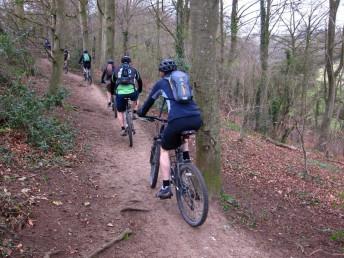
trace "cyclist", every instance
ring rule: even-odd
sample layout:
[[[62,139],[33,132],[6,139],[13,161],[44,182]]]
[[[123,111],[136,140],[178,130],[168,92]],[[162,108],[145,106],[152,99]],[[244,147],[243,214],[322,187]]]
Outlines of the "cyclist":
[[[135,68],[130,65],[131,59],[129,55],[124,55],[121,59],[121,66],[117,67],[114,72],[112,78],[111,82],[115,85],[116,101],[116,106],[118,113],[118,118],[121,128],[121,135],[126,137],[126,131],[124,119],[124,112],[126,109],[127,101],[126,103],[126,98],[130,98],[131,101],[133,101],[133,119],[136,119],[135,114],[137,113],[138,105],[138,97],[142,90],[143,83],[139,73]],[[136,90],[136,83],[138,84],[138,88]]]
[[[49,51],[51,50],[51,45],[48,39],[46,38],[45,37],[44,44],[44,48]]]
[[[89,71],[91,68],[91,57],[87,50],[84,50],[82,55],[81,56],[79,60],[79,64],[82,64],[83,66],[83,71],[85,78],[86,81],[86,72],[87,68]]]
[[[172,59],[164,59],[160,62],[159,69],[161,79],[156,82],[151,91],[146,101],[138,112],[138,116],[145,116],[158,97],[162,95],[167,103],[168,111],[168,123],[164,130],[161,143],[160,160],[160,167],[163,181],[161,187],[156,196],[162,199],[170,198],[172,195],[170,184],[170,160],[168,151],[175,149],[181,145],[182,145],[180,133],[187,130],[198,130],[202,124],[201,113],[199,108],[193,100],[191,100],[187,103],[180,103],[174,100],[174,96],[169,81],[170,74],[177,69],[176,62]],[[188,143],[185,142],[182,147],[183,151],[183,160],[189,160],[190,158],[188,150]]]
[[[68,62],[70,58],[70,55],[68,50],[66,49],[64,49],[64,69],[68,70]]]
[[[109,59],[103,71],[101,79],[101,83],[105,84],[107,80],[108,84],[106,86],[107,90],[107,94],[109,98],[108,106],[110,107],[112,102],[112,97],[115,93],[115,84],[111,82],[112,75],[115,70],[115,68],[114,61],[111,59]]]

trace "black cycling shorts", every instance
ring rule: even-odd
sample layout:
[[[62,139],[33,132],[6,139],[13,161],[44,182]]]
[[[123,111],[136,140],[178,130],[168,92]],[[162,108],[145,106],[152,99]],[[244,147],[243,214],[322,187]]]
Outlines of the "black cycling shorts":
[[[116,97],[116,101],[117,111],[120,112],[124,112],[126,109],[127,102],[126,98],[130,98],[131,101],[137,101],[139,95],[138,91],[136,91],[130,94],[117,94]]]
[[[163,134],[161,145],[163,149],[167,150],[171,150],[175,149],[181,145],[182,143],[181,136],[181,132],[189,130],[196,130],[196,131],[202,126],[202,122],[201,117],[197,115],[197,116],[186,117],[175,119],[168,123],[167,126],[164,131]]]
[[[91,62],[83,62],[83,67],[86,69],[91,69]]]

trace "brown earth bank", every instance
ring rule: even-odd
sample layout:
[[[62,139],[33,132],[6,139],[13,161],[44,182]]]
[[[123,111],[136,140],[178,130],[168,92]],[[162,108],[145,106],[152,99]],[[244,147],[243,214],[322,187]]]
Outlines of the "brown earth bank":
[[[88,257],[96,250],[108,244],[109,248],[93,257],[304,257],[310,255],[314,257],[326,257],[332,254],[340,255],[340,242],[329,240],[332,230],[343,228],[342,203],[340,185],[343,186],[343,166],[331,163],[336,172],[326,172],[318,167],[322,160],[315,156],[310,176],[301,176],[300,171],[300,153],[282,149],[250,136],[240,143],[235,132],[224,130],[223,154],[224,166],[223,172],[224,192],[220,199],[212,198],[208,219],[200,228],[192,228],[185,223],[179,213],[175,199],[163,201],[154,198],[155,191],[148,187],[149,159],[152,128],[141,121],[135,121],[136,131],[133,148],[128,147],[128,139],[119,135],[119,128],[111,110],[106,107],[107,100],[101,88],[95,85],[87,86],[78,75],[70,73],[64,76],[64,85],[71,94],[66,105],[58,110],[60,116],[70,121],[76,130],[77,140],[74,151],[62,160],[51,163],[30,148],[19,133],[8,133],[0,139],[17,150],[19,159],[28,153],[36,158],[21,163],[18,159],[16,166],[1,165],[1,182],[11,194],[21,200],[27,211],[12,236],[9,232],[6,237],[13,239],[11,257]],[[45,60],[39,60],[37,64],[42,75],[35,79],[34,88],[43,93],[47,88],[50,63]]]

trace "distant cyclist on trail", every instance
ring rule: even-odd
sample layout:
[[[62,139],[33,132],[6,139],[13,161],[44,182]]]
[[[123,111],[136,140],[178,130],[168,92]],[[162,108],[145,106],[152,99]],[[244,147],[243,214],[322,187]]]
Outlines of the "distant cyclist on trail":
[[[48,39],[46,38],[45,37],[44,44],[44,48],[49,51],[51,51],[51,45]]]
[[[64,69],[67,74],[68,70],[68,64],[70,57],[69,51],[66,49],[64,49]]]
[[[139,72],[135,68],[130,65],[131,61],[130,56],[126,55],[121,58],[121,65],[115,69],[112,78],[112,82],[115,86],[116,100],[116,106],[118,113],[118,118],[121,128],[121,135],[126,137],[126,133],[124,113],[126,109],[126,105],[127,103],[125,98],[130,98],[130,100],[134,102],[133,113],[133,120],[136,113],[137,113],[138,105],[138,101],[139,93],[141,93],[143,84]],[[138,84],[138,88],[136,90],[136,83]]]
[[[181,132],[189,130],[198,130],[202,124],[200,109],[192,99],[192,92],[189,80],[189,76],[185,73],[177,70],[176,62],[172,59],[165,59],[160,62],[159,69],[161,79],[156,82],[143,106],[138,112],[138,116],[145,116],[156,100],[161,96],[164,98],[167,103],[168,111],[168,123],[164,130],[161,144],[160,157],[160,167],[163,181],[162,186],[156,196],[162,199],[170,198],[172,195],[170,184],[170,160],[168,151],[175,149],[181,145]],[[183,160],[190,160],[187,141],[183,145]]]
[[[106,66],[104,68],[101,79],[101,83],[106,84],[104,83],[108,82],[106,86],[107,90],[108,100],[109,100],[108,105],[110,107],[112,103],[112,97],[115,93],[115,83],[112,83],[112,76],[115,70],[114,60],[110,59],[107,62]]]
[[[81,56],[79,60],[79,64],[82,64],[83,66],[83,70],[85,76],[85,71],[86,69],[90,70],[91,68],[91,56],[88,52],[87,50],[84,50],[82,55]]]

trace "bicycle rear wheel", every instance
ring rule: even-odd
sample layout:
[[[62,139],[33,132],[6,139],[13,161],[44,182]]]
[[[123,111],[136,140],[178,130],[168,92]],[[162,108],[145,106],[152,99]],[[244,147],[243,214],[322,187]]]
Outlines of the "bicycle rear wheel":
[[[90,71],[88,71],[88,84],[91,85],[92,83],[92,77]]]
[[[181,164],[179,174],[176,187],[176,196],[179,209],[183,218],[190,226],[195,227],[202,225],[205,221],[207,217],[208,211],[208,193],[203,177],[198,169],[195,165],[190,163],[186,164]]]
[[[131,113],[127,109],[125,113],[126,117],[127,127],[127,132],[129,139],[129,146],[132,147],[133,145],[133,125]]]
[[[155,140],[151,148],[150,161],[151,168],[149,180],[150,186],[151,188],[155,188],[157,183],[158,175],[159,171],[160,159],[160,144],[156,141]]]

